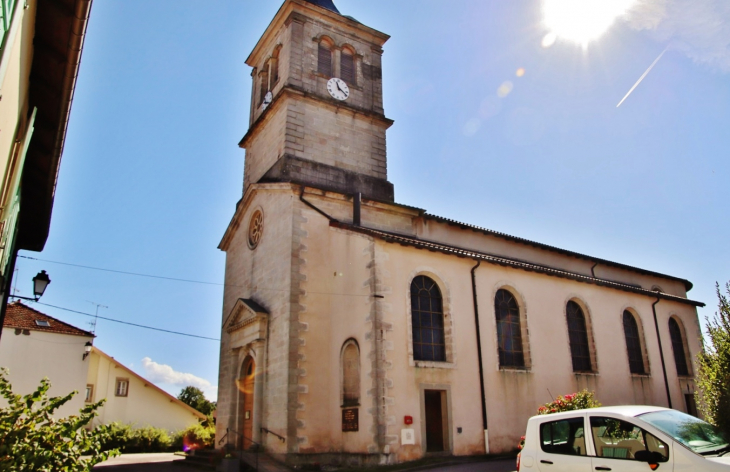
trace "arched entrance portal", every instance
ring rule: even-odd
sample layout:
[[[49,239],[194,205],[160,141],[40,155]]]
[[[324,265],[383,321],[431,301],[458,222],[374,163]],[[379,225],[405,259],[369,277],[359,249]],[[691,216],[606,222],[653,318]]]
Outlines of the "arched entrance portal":
[[[254,397],[255,375],[256,370],[254,360],[249,356],[244,360],[238,382],[239,392],[240,432],[242,436],[242,442],[241,447],[248,450],[253,445]]]

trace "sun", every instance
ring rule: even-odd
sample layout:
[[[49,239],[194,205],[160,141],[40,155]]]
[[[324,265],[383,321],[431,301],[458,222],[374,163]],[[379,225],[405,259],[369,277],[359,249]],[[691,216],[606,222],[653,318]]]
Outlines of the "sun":
[[[552,35],[578,43],[585,47],[606,32],[616,19],[626,13],[637,0],[543,0],[543,22]]]

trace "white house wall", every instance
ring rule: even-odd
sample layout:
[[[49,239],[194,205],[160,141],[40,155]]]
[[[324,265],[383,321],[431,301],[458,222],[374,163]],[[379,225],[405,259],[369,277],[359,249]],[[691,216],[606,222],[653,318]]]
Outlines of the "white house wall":
[[[54,416],[58,418],[77,414],[84,404],[88,360],[82,360],[85,344],[93,338],[88,337],[31,330],[29,335],[15,334],[15,328],[3,328],[0,350],[0,366],[10,369],[9,378],[15,394],[28,394],[36,390],[42,378],[47,377],[51,381],[50,396],[64,396],[73,391],[80,392],[58,410]],[[4,407],[8,403],[0,399]]]

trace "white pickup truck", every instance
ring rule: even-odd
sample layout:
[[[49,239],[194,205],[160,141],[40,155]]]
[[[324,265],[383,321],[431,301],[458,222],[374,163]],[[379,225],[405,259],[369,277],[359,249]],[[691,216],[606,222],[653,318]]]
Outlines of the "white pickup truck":
[[[708,472],[721,471],[730,472],[730,445],[717,428],[697,418],[675,410],[650,406],[614,406],[564,412],[533,417],[528,420],[523,449],[518,457],[517,468],[519,472],[586,472],[590,471],[643,472],[658,470],[665,472]]]

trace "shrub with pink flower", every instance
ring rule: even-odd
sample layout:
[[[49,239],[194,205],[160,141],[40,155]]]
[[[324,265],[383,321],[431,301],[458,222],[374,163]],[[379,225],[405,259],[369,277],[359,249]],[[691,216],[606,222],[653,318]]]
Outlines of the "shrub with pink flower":
[[[600,407],[601,403],[596,400],[594,396],[594,392],[590,392],[584,389],[585,390],[563,396],[559,396],[553,401],[538,408],[538,415],[542,415],[566,411],[576,410],[580,409]]]

